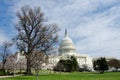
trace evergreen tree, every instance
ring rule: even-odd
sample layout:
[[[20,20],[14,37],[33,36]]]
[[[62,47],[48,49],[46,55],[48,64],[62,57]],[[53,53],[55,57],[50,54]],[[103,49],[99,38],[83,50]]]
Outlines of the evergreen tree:
[[[55,67],[54,70],[59,71],[68,72],[77,71],[79,67],[78,64],[78,63],[75,57],[73,56],[70,57],[72,58],[65,60],[60,60]]]
[[[102,57],[94,61],[93,66],[94,64],[94,70],[98,70],[100,73],[104,73],[105,70],[108,70],[108,64],[105,58]]]
[[[73,56],[71,56],[72,65],[72,69],[73,71],[77,71],[79,67],[78,64],[78,63],[75,57]]]

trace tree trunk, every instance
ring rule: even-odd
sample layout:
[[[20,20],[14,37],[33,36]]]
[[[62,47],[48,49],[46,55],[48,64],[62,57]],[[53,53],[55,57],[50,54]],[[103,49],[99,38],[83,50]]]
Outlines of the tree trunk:
[[[104,73],[104,70],[101,70],[99,71],[101,75],[102,74]]]
[[[21,65],[21,61],[20,64],[20,75],[22,72]]]
[[[39,68],[35,69],[36,79],[37,80],[38,80],[39,73],[39,69],[37,69]]]
[[[27,75],[31,75],[32,74],[31,71],[31,64],[29,59],[27,59],[27,68],[26,73]]]
[[[5,70],[5,64],[3,62],[2,69],[4,73],[6,73]]]

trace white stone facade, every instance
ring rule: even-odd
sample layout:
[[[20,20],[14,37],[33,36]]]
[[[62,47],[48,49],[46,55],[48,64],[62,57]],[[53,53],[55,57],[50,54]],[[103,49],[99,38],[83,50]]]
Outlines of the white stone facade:
[[[84,54],[80,54],[76,53],[76,49],[74,45],[72,40],[68,37],[67,32],[68,31],[65,31],[65,35],[62,41],[61,42],[60,46],[58,52],[59,50],[59,54],[56,56],[50,56],[49,58],[49,62],[51,65],[51,69],[53,69],[53,67],[57,64],[60,59],[64,59],[64,60],[68,59],[72,56],[76,57],[77,61],[79,65],[79,67],[82,67],[83,65],[87,65],[87,66],[90,70],[94,68],[93,67],[92,58],[88,55]]]

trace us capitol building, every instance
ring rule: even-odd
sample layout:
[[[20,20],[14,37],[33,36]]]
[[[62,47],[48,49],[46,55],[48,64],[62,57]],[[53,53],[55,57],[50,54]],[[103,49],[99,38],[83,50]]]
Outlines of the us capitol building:
[[[71,38],[69,38],[69,36],[67,34],[67,30],[65,30],[65,34],[64,37],[59,46],[58,53],[58,55],[57,56],[53,55],[50,55],[48,59],[50,60],[48,62],[50,63],[47,65],[43,65],[44,67],[42,68],[53,69],[53,67],[57,64],[60,59],[61,59],[65,60],[71,58],[69,57],[74,56],[77,60],[79,67],[83,68],[81,67],[86,66],[91,70],[93,69],[93,66],[92,59],[89,55],[76,53],[76,49],[73,42]]]
[[[59,46],[58,53],[58,55],[51,55],[47,56],[50,57],[48,59],[48,63],[47,64],[43,63],[41,69],[49,69],[53,70],[54,66],[56,66],[56,64],[60,61],[58,60],[64,59],[62,60],[70,59],[72,55],[73,56],[77,59],[77,60],[79,67],[83,68],[83,66],[88,66],[86,67],[90,70],[94,69],[93,68],[92,58],[88,55],[79,53],[76,53],[76,49],[71,38],[69,38],[69,36],[67,34],[67,30],[65,30],[65,34],[64,37]],[[17,62],[22,61],[25,59],[25,58],[26,57],[20,54],[22,53],[18,52],[16,55],[17,59],[16,61],[19,61]]]

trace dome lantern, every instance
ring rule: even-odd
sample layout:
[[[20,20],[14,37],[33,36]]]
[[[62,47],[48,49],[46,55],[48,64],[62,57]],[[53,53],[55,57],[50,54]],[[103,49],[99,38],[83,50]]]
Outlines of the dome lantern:
[[[67,29],[65,29],[65,37],[67,37]]]

